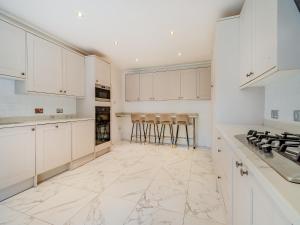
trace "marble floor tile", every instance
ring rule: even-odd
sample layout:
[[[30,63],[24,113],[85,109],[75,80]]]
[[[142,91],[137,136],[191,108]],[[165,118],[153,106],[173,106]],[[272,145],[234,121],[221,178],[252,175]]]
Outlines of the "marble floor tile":
[[[182,225],[183,221],[183,214],[181,214],[170,211],[163,209],[150,207],[146,207],[138,206],[133,212],[130,216],[127,221],[124,225]]]
[[[66,188],[65,186],[51,182],[52,181],[47,181],[37,186],[12,197],[0,203],[20,212],[26,212],[35,207],[38,206],[43,203],[50,198],[64,191]]]
[[[77,189],[71,187],[67,187],[54,196],[45,201],[25,213],[39,219],[45,221],[54,225],[62,225],[70,218],[74,215],[84,206],[90,201],[97,196],[95,193],[85,191]]]
[[[5,206],[1,205],[0,206],[0,224],[3,225],[51,225],[47,223],[30,216],[24,214],[13,210]]]
[[[194,150],[181,147],[173,148],[168,145],[143,144],[123,142],[112,147],[112,151],[80,167],[57,176],[41,184],[36,188],[30,189],[0,203],[0,224],[11,225],[132,225],[224,225],[226,216],[222,198],[216,191],[216,180],[210,150]]]
[[[128,201],[122,200],[118,198],[114,198],[107,196],[98,196],[97,198],[91,201],[88,205],[83,208],[64,225],[119,225],[123,225],[126,220],[134,208],[136,204]]]

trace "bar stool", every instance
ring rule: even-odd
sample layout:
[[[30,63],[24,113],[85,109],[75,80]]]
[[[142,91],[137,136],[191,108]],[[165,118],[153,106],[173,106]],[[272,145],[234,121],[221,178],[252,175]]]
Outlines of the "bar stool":
[[[165,135],[165,126],[168,125],[169,125],[170,134],[171,142],[172,146],[174,142],[173,127],[173,125],[174,121],[171,114],[160,114],[159,122],[161,125],[161,129],[159,137],[159,144],[162,136],[162,140],[161,144],[163,144]]]
[[[141,124],[143,127],[143,133],[145,133],[144,128],[144,122],[145,120],[143,116],[141,115],[143,114],[137,113],[131,113],[132,128],[131,137],[130,143],[131,143],[133,138],[134,127],[136,124],[136,143],[138,139],[138,127],[139,129],[139,133],[140,135],[139,134],[140,141],[142,144],[142,139]]]
[[[178,136],[180,125],[184,125],[186,129],[186,138],[188,147],[189,149],[189,141],[188,130],[189,120],[189,116],[186,114],[177,114],[176,117],[176,123],[177,127],[176,134],[175,143],[175,147],[177,144]]]
[[[155,141],[156,144],[156,140],[159,136],[158,124],[159,122],[155,114],[151,113],[149,113],[145,115],[145,118],[146,130],[144,134],[144,140],[146,143],[147,139],[147,135],[148,133],[148,138],[149,144],[151,141],[151,128],[153,124],[154,135]],[[149,126],[149,131],[148,129]]]

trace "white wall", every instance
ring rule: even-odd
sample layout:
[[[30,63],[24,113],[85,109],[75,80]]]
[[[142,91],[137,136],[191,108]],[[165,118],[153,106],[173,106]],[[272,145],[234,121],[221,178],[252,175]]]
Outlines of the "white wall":
[[[76,114],[76,101],[74,97],[49,96],[45,95],[23,95],[15,94],[15,88],[14,81],[0,78],[0,117],[30,116],[34,116],[34,108],[44,108],[44,115],[52,115],[56,114],[56,108],[64,108],[64,114]]]
[[[128,102],[125,101],[125,76],[123,73],[122,78],[122,111],[127,112],[146,112],[165,113],[163,112],[172,113],[199,113],[199,118],[196,125],[198,129],[196,130],[197,145],[207,147],[211,146],[212,116],[211,101],[183,101],[185,100],[177,101],[178,100],[170,101],[162,101]],[[119,122],[120,129],[121,127],[122,138],[127,140],[130,138],[131,126],[130,118],[119,119],[120,123]],[[192,137],[192,131],[193,130],[189,129],[189,136]],[[180,132],[181,136],[184,138],[185,132]],[[166,127],[167,136],[169,131]],[[182,127],[180,131],[185,131]],[[185,143],[183,139],[181,143]]]
[[[293,122],[293,114],[294,110],[300,110],[300,76],[292,76],[288,75],[285,77],[281,77],[280,79],[272,80],[270,82],[265,88],[265,119],[271,119],[271,110],[279,110],[279,117],[278,121],[283,122]]]

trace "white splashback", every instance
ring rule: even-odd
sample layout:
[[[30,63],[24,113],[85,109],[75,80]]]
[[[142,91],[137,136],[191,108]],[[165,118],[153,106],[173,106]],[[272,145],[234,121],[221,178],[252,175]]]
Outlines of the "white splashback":
[[[294,110],[300,110],[300,73],[299,76],[290,76],[282,77],[279,79],[274,80],[268,84],[265,88],[265,119],[271,120],[271,110],[279,110],[279,119],[273,121],[284,122],[293,122],[293,114]],[[300,127],[300,122],[296,122],[299,123]]]
[[[15,94],[15,81],[0,78],[0,117],[6,117],[29,116],[34,116],[34,108],[38,107],[40,108],[44,108],[44,115],[56,115],[56,108],[63,108],[64,112],[63,114],[76,114],[76,101],[75,97],[64,97],[60,96],[40,95],[42,94],[34,95],[30,94],[26,95]]]

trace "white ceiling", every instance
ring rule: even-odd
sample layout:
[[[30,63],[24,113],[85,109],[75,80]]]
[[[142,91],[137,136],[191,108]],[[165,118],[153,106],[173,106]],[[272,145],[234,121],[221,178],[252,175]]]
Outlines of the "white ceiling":
[[[165,65],[199,61],[211,59],[211,55],[215,22],[218,18],[238,14],[244,0],[25,0],[0,0],[0,8],[68,42],[88,51],[102,54],[124,69],[138,67]],[[77,18],[76,11],[82,11],[85,16],[81,19]],[[170,35],[170,30],[174,30],[174,36]],[[178,51],[182,53],[181,57],[177,56]],[[113,45],[118,40],[118,46]],[[139,61],[135,62],[137,57]]]

